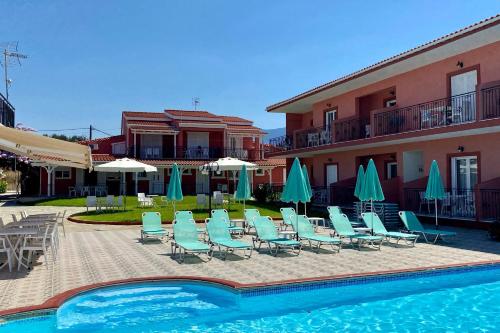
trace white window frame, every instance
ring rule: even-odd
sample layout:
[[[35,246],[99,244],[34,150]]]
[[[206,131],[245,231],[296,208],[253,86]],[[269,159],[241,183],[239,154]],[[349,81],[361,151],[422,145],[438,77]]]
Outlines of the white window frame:
[[[468,172],[468,176],[466,179],[466,186],[463,190],[473,190],[473,187],[471,187],[470,180],[471,180],[470,175],[470,169],[471,171],[470,163],[471,159],[476,159],[476,163],[478,170],[479,168],[479,160],[477,155],[469,155],[465,156],[460,156],[452,157],[451,162],[451,169],[452,175],[451,173],[452,188],[454,189],[458,189],[457,168],[456,169],[457,160],[461,159],[465,159],[466,161],[466,165]]]
[[[265,174],[266,170],[264,169],[258,168],[260,169],[255,170],[255,175],[258,176],[265,176]]]
[[[71,179],[71,168],[67,167],[59,167],[54,170],[55,179]],[[60,174],[58,177],[58,173]]]
[[[391,179],[397,177],[397,175],[395,176],[393,176],[391,170],[391,166],[395,165],[396,167],[396,172],[397,174],[398,163],[396,162],[388,162],[386,165],[386,171],[387,179]]]
[[[334,108],[324,113],[324,122],[325,130],[329,131],[331,128],[332,124],[335,120],[337,117],[337,108]],[[329,116],[331,113],[332,117]],[[328,119],[331,119],[329,122]]]
[[[397,100],[394,96],[394,98],[389,99],[384,102],[384,107],[386,108],[396,106],[397,102]],[[393,105],[389,105],[391,104],[393,103]]]

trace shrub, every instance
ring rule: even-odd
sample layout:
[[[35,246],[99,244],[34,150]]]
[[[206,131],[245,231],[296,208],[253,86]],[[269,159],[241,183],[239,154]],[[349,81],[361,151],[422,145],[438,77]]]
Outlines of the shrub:
[[[253,194],[257,202],[262,203],[266,203],[268,197],[270,193],[270,189],[268,185],[269,184],[261,184],[255,189]]]
[[[0,180],[0,193],[5,193],[7,189],[7,185],[8,185],[6,181],[4,180]]]

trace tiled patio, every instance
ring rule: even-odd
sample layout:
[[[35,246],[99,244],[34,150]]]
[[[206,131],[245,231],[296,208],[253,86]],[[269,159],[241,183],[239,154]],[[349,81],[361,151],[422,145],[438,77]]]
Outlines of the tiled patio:
[[[170,257],[170,243],[151,242],[143,245],[139,241],[139,227],[82,225],[66,222],[66,238],[61,236],[60,257],[55,265],[49,264],[48,270],[40,257],[32,271],[9,272],[5,268],[0,271],[0,311],[17,307],[40,304],[54,295],[73,288],[95,283],[128,278],[183,275],[218,278],[244,283],[274,282],[284,280],[415,268],[444,265],[500,260],[500,243],[489,241],[485,231],[455,229],[459,235],[455,241],[438,245],[431,245],[420,243],[414,248],[383,246],[381,251],[370,250],[358,251],[346,246],[338,255],[324,249],[319,255],[306,249],[298,256],[284,254],[274,257],[264,251],[260,253],[254,252],[252,258],[248,260],[232,255],[225,261],[215,258],[206,264],[195,257],[188,257],[182,265]],[[22,207],[0,207],[0,215],[6,222],[10,221],[10,214],[26,209]],[[57,207],[28,207],[33,213],[62,210]],[[77,212],[79,208],[68,208],[69,213]]]

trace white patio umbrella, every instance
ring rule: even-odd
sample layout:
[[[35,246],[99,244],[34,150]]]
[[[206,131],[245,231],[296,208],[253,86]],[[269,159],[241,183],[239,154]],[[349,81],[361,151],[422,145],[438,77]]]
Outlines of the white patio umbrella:
[[[158,172],[156,167],[127,158],[117,159],[117,160],[99,165],[94,167],[94,171],[107,172],[119,172],[122,174],[123,184],[124,186],[123,191],[125,198],[124,209],[126,206],[126,195],[125,176],[126,172]]]
[[[210,181],[211,177],[209,173],[211,171],[215,171],[219,172],[226,171],[233,171],[233,178],[235,178],[235,173],[241,170],[244,165],[247,171],[254,171],[259,169],[258,165],[230,157],[224,157],[226,158],[221,158],[215,161],[209,162],[199,167],[199,170],[204,174],[209,174],[209,192],[211,186]],[[211,194],[210,192],[209,195],[209,209],[211,209]]]

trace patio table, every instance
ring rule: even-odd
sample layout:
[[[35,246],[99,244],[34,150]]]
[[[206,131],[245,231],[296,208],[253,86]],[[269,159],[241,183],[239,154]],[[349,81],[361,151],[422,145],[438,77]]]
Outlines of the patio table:
[[[4,237],[7,242],[7,246],[11,249],[14,256],[14,261],[19,261],[23,267],[28,268],[28,266],[23,263],[20,257],[20,253],[19,252],[21,244],[26,236],[36,235],[40,232],[38,228],[30,227],[26,227],[8,228],[4,228],[0,229],[0,237]]]
[[[324,218],[318,217],[308,217],[308,220],[314,224],[316,229],[318,226],[319,228],[319,223],[321,220],[323,228],[324,227],[326,227],[326,220]]]
[[[280,235],[284,235],[282,236],[289,239],[293,239],[295,237],[296,233],[295,231],[291,230],[280,230],[282,231],[278,231],[279,236]]]
[[[18,222],[14,222],[10,223],[5,226],[7,228],[17,228],[36,227],[44,226],[47,224],[52,222],[53,221],[39,220],[25,220]]]

